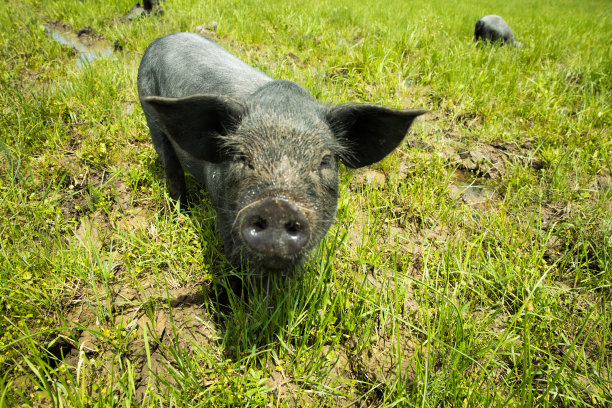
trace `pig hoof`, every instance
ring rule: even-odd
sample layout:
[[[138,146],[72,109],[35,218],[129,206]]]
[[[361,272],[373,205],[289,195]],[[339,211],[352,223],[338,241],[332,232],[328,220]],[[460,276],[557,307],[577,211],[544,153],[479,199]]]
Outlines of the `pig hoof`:
[[[286,257],[296,254],[305,247],[310,235],[310,229],[307,219],[297,206],[284,198],[276,197],[270,197],[254,203],[247,208],[241,226],[241,233],[244,240],[251,250],[255,251],[265,256],[275,256]]]

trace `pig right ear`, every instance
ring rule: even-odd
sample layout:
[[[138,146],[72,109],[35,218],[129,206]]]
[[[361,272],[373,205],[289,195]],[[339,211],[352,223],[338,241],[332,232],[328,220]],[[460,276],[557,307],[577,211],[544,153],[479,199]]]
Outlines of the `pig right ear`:
[[[156,114],[157,123],[168,137],[187,153],[197,159],[217,163],[225,159],[219,136],[226,134],[237,126],[244,111],[243,105],[233,99],[211,95],[195,95],[183,98],[170,98],[154,96],[143,97],[140,99],[144,109],[152,109]]]
[[[349,103],[330,107],[326,113],[326,118],[332,130],[338,139],[347,147],[348,153],[342,160],[347,167],[358,168],[372,164],[381,160],[395,149],[403,140],[414,119],[429,111],[420,109],[408,110],[393,109],[373,104]]]

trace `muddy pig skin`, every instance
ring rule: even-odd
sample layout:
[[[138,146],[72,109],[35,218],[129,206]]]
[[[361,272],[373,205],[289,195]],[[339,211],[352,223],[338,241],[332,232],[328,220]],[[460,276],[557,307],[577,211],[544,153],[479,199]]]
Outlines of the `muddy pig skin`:
[[[516,41],[512,30],[505,20],[501,17],[496,15],[486,15],[478,20],[475,26],[474,41],[482,40],[486,42],[495,42],[508,43],[512,45],[520,47],[522,44]]]
[[[335,217],[338,191],[338,160],[354,169],[380,161],[401,143],[414,119],[426,110],[397,110],[375,105],[351,103],[334,106],[320,105],[305,89],[293,82],[273,79],[243,62],[209,39],[198,34],[177,33],[158,38],[145,51],[138,73],[138,91],[153,143],[164,167],[170,195],[173,199],[185,200],[184,169],[206,186],[217,217],[217,223],[227,257],[233,264],[264,272],[274,270],[292,272],[326,234]]]

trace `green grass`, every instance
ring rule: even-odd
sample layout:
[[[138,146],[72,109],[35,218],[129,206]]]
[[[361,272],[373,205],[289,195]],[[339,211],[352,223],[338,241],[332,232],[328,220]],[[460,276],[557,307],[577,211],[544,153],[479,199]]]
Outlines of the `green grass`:
[[[125,17],[134,2],[7,0],[0,7],[0,406],[293,406],[470,407],[559,406],[602,407],[612,405],[612,78],[612,6],[605,1],[501,2],[310,1],[221,1],[165,0],[163,14],[129,22]],[[342,167],[338,219],[302,273],[290,279],[275,276],[266,282],[240,274],[226,263],[205,189],[189,178],[188,187],[194,209],[186,215],[168,198],[160,164],[152,148],[135,89],[136,72],[142,52],[153,39],[175,31],[191,31],[214,22],[213,37],[233,53],[272,76],[296,81],[326,103],[356,101],[432,111],[414,125],[401,149],[371,169],[353,171]],[[87,25],[117,49],[112,56],[79,67],[76,52],[55,42],[45,33],[44,24],[57,20],[75,31]],[[502,14],[525,47],[479,47],[472,43],[473,25],[481,15]],[[245,297],[223,292],[239,275],[243,278]]]

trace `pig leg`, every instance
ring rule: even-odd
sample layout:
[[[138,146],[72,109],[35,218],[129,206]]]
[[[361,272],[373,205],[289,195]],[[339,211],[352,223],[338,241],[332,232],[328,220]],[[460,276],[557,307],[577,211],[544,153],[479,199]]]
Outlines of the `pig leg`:
[[[184,207],[186,202],[186,189],[184,171],[171,143],[165,134],[159,129],[152,130],[152,136],[154,147],[160,158],[166,174],[166,183],[168,187],[170,196],[172,199],[180,201],[182,206]]]

